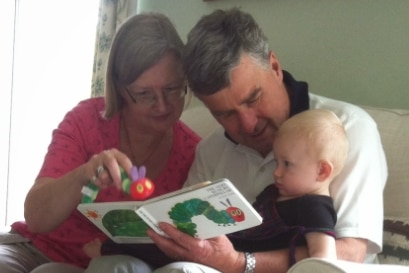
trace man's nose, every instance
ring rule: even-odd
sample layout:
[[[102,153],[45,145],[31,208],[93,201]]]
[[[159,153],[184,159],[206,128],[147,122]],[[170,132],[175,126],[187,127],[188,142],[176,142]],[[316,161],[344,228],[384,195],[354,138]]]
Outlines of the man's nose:
[[[242,130],[247,133],[251,134],[255,132],[257,123],[257,117],[254,111],[250,109],[246,109],[246,110],[240,112],[239,115],[239,120]]]

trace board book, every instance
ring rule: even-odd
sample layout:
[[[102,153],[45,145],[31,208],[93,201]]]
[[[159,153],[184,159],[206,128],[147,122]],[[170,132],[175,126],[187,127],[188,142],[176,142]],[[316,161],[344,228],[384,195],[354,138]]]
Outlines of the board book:
[[[250,228],[261,224],[262,218],[251,205],[228,179],[221,179],[213,182],[208,181],[144,201],[133,201],[90,203],[79,204],[77,209],[109,237],[117,243],[152,243],[151,239],[146,234],[146,229],[151,228],[160,234],[164,235],[158,226],[158,222],[167,222],[172,224],[182,231],[195,237],[205,239]]]

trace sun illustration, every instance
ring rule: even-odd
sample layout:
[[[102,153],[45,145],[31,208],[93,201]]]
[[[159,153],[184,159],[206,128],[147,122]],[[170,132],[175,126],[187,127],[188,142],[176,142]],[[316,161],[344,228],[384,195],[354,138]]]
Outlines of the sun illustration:
[[[96,220],[102,217],[101,216],[98,212],[99,211],[93,210],[87,210],[86,212],[86,216],[91,219]]]

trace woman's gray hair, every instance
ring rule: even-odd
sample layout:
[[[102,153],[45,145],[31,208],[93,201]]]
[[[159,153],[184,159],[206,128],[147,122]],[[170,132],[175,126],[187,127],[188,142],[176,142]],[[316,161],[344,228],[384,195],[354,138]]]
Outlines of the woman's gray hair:
[[[176,57],[180,59],[182,66],[182,57],[184,44],[171,21],[165,15],[157,13],[141,13],[131,17],[122,24],[115,35],[111,47],[107,66],[105,92],[106,109],[104,115],[107,119],[113,116],[123,107],[124,100],[120,93],[125,87],[133,82],[145,71],[157,62],[167,53],[172,52]]]
[[[251,15],[241,11],[237,7],[229,10],[216,10],[210,14],[202,17],[189,33],[185,48],[184,59],[184,68],[191,90],[197,95],[210,95],[230,85],[230,71],[237,66],[243,52],[247,54],[261,67],[267,68],[269,63],[269,47],[268,40],[259,26]]]

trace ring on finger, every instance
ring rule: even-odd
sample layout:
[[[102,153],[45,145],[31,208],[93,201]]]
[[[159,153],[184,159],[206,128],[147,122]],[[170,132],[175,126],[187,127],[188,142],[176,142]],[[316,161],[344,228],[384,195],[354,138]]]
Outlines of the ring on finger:
[[[104,170],[104,166],[103,165],[99,165],[96,170],[96,178],[100,178],[99,177],[102,173]]]

